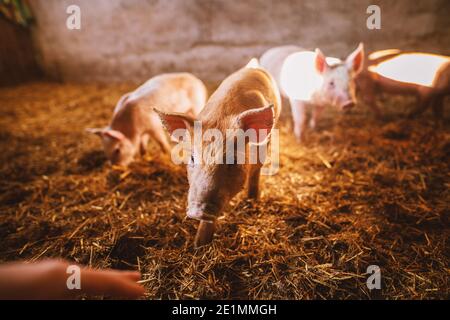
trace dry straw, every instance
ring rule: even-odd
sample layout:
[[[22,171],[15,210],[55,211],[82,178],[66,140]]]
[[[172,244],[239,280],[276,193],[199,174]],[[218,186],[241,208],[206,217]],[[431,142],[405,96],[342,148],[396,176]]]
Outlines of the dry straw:
[[[209,246],[195,250],[193,244],[197,222],[185,219],[186,194],[188,187],[184,168],[175,166],[154,145],[147,157],[132,165],[129,170],[113,169],[107,164],[96,139],[84,133],[84,128],[107,124],[116,99],[133,86],[67,85],[36,83],[0,91],[0,260],[5,261],[24,259],[31,261],[48,257],[63,257],[96,267],[140,269],[149,299],[214,299],[310,299],[381,298],[396,299],[449,298],[449,191],[450,135],[448,122],[437,129],[430,115],[414,121],[405,120],[403,116],[411,101],[398,98],[384,102],[387,119],[377,122],[362,106],[345,116],[331,111],[315,132],[309,133],[305,146],[297,146],[289,130],[289,120],[281,124],[281,170],[277,176],[263,178],[261,203],[251,203],[239,195],[221,218],[214,242]],[[370,292],[366,286],[366,268],[373,264],[379,265],[382,273],[382,290]]]

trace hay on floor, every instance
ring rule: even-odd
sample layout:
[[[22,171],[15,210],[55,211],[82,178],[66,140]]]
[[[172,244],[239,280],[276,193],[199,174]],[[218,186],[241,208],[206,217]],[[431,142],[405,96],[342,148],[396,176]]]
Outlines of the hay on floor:
[[[401,299],[449,298],[449,202],[450,127],[447,123],[437,128],[430,113],[416,120],[407,120],[404,116],[412,101],[402,98],[387,99],[384,104],[385,120],[376,120],[363,106],[344,116],[330,110],[316,132],[309,132],[304,146],[296,145],[287,120],[281,123],[281,169],[278,175],[262,178],[262,200],[253,204],[240,195],[233,201],[220,222],[213,245],[195,250],[193,244],[197,222],[185,218],[185,205],[188,186],[184,168],[173,165],[153,144],[147,157],[135,163],[126,171],[112,169],[107,163],[96,138],[85,133],[83,128],[107,125],[115,101],[133,85],[66,85],[47,83],[34,83],[0,91],[0,257],[2,261],[42,259],[48,257],[62,257],[95,267],[140,269],[149,299],[203,298],[214,299],[305,299],[378,298]],[[370,265],[381,266],[382,290],[367,290],[365,269]]]

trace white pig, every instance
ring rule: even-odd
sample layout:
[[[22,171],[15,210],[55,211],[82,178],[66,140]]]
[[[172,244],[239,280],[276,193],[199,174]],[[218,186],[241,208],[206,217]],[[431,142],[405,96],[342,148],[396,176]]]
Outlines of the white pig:
[[[343,61],[336,58],[326,58],[318,48],[315,52],[303,50],[292,53],[296,46],[288,46],[271,49],[262,56],[261,65],[269,71],[277,79],[283,95],[289,99],[294,123],[294,133],[299,142],[303,140],[306,123],[306,107],[312,107],[312,117],[309,124],[314,129],[321,113],[326,105],[330,105],[342,110],[348,110],[356,104],[354,77],[362,70],[364,62],[364,49],[361,43],[358,48]]]
[[[114,111],[112,120],[109,126],[105,128],[87,129],[87,131],[96,134],[101,138],[106,156],[114,165],[128,166],[138,154],[144,155],[146,151],[148,142],[150,137],[154,139],[165,153],[170,153],[171,147],[167,136],[160,120],[154,108],[168,112],[176,112],[197,115],[204,105],[207,98],[207,91],[202,81],[188,73],[169,73],[155,76],[134,91],[126,94],[118,101]]]
[[[255,164],[248,163],[248,151],[246,157],[245,163],[223,164],[203,161],[204,156],[201,150],[221,149],[225,151],[223,156],[229,157],[229,152],[240,152],[235,150],[230,150],[223,147],[229,142],[235,141],[227,133],[227,129],[241,129],[245,133],[250,129],[267,131],[269,135],[264,138],[260,134],[256,138],[258,143],[270,143],[270,134],[279,117],[281,104],[278,89],[274,80],[266,71],[249,65],[233,74],[223,81],[215,93],[211,96],[202,112],[195,118],[188,115],[173,114],[164,112],[159,112],[162,121],[171,136],[176,129],[190,130],[192,136],[199,134],[194,128],[194,121],[197,126],[201,124],[203,133],[210,129],[217,130],[222,134],[223,140],[204,141],[204,133],[200,143],[191,146],[192,157],[187,167],[189,184],[187,216],[201,221],[195,243],[198,246],[211,242],[215,229],[214,222],[228,203],[238,193],[247,186],[248,198],[259,198],[259,178],[262,165],[260,160]],[[247,151],[249,147],[248,140],[244,145]]]
[[[399,50],[383,50],[385,51],[375,52],[369,56],[368,66],[365,71],[360,74],[357,79],[358,88],[365,102],[375,111],[377,115],[381,114],[376,100],[376,96],[379,92],[394,94],[410,95],[415,96],[417,100],[415,109],[408,116],[414,117],[422,113],[431,105],[437,120],[443,119],[444,97],[450,94],[450,57],[446,56],[419,52],[402,52]]]

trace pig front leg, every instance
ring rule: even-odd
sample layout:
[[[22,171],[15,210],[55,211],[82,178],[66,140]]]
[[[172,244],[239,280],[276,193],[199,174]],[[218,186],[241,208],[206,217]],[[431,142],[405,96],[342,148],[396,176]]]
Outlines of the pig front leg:
[[[294,133],[297,140],[300,144],[304,139],[304,130],[306,126],[306,105],[303,101],[293,100],[291,99],[290,101],[293,119],[294,125]]]
[[[419,116],[425,112],[429,105],[430,105],[434,104],[435,98],[432,94],[419,94],[417,100],[417,106],[413,110],[408,116],[411,119],[415,118]]]
[[[155,140],[159,145],[162,151],[167,154],[170,154],[171,150],[171,148],[170,144],[166,135],[163,131],[156,131],[158,132],[154,132],[153,137]]]
[[[432,106],[434,115],[437,122],[442,121],[443,123],[444,119],[443,111],[444,109],[444,96],[438,96],[434,101]]]
[[[140,153],[141,156],[145,156],[146,152],[147,152],[147,148],[149,140],[149,135],[147,134],[143,134],[140,139],[139,147]]]
[[[146,133],[150,135],[158,144],[163,152],[167,154],[170,154],[171,150],[171,146],[168,139],[167,135],[159,117],[156,113],[153,113],[149,118],[149,123],[148,121],[147,127],[148,129]]]
[[[260,194],[259,183],[260,177],[260,173],[261,169],[259,168],[254,170],[250,173],[250,174],[248,182],[248,198],[250,199],[259,200]]]
[[[312,112],[312,116],[309,124],[311,129],[316,129],[317,123],[320,117],[323,112],[324,108],[324,106],[314,106]]]
[[[200,223],[198,227],[196,236],[194,242],[194,246],[197,248],[208,244],[212,242],[216,228],[216,224],[215,221],[209,221],[202,220]]]

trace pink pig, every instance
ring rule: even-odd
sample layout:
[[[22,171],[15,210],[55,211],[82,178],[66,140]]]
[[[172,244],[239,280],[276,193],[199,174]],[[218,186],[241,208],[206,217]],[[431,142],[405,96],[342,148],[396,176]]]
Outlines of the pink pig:
[[[306,109],[312,106],[312,117],[309,124],[313,129],[325,106],[330,105],[344,111],[353,107],[356,103],[354,77],[362,70],[364,62],[364,50],[363,43],[343,61],[336,58],[326,58],[318,48],[315,52],[305,50],[295,46],[286,46],[270,49],[261,58],[261,65],[269,71],[279,84],[281,92],[290,102],[294,124],[294,133],[299,142],[303,140],[306,123]]]
[[[114,165],[128,166],[138,154],[145,154],[150,136],[154,139],[165,153],[170,153],[171,147],[167,136],[159,118],[154,108],[168,112],[186,113],[195,116],[200,112],[207,98],[207,91],[202,81],[188,73],[171,73],[155,76],[134,91],[123,96],[116,105],[110,125],[105,128],[87,129],[87,131],[96,134],[101,138],[106,156]]]
[[[359,94],[364,102],[368,104],[379,118],[381,114],[376,98],[380,92],[385,93],[407,95],[415,96],[417,101],[415,109],[410,113],[410,117],[416,116],[422,113],[431,105],[437,118],[441,116],[443,111],[443,101],[445,96],[450,94],[450,57],[425,53],[409,52],[403,52],[397,49],[389,49],[375,52],[369,55],[368,60],[367,68],[357,77],[356,81]]]
[[[255,142],[263,144],[270,143],[270,134],[279,117],[281,105],[279,92],[275,82],[271,76],[263,70],[249,65],[226,78],[210,98],[199,115],[195,118],[187,114],[182,115],[160,111],[159,114],[164,125],[171,135],[179,129],[190,132],[190,136],[200,135],[200,142],[190,145],[191,159],[187,167],[189,184],[187,216],[201,221],[195,241],[197,247],[211,242],[215,229],[215,221],[229,201],[246,186],[249,198],[258,199],[259,195],[259,179],[262,166],[261,162],[253,163],[249,162],[248,152],[249,144],[248,140],[243,144],[246,157],[244,163],[235,162],[229,163],[225,161],[221,163],[205,161],[203,150],[223,150],[218,153],[220,158],[235,155],[244,150],[225,150],[224,146],[229,144],[234,145],[234,137],[227,135],[229,128],[243,132],[265,130],[269,135],[264,138],[257,133]],[[208,131],[219,132],[224,139],[209,141],[206,137]],[[198,125],[202,125],[202,133],[195,129]]]

